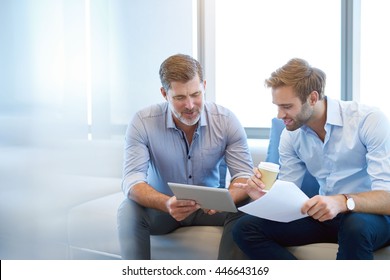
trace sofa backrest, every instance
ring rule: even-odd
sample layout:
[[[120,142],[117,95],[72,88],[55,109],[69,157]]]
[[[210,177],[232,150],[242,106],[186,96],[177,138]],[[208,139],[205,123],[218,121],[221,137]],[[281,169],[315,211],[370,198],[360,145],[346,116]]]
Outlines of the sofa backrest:
[[[67,164],[65,172],[68,174],[84,176],[114,178],[122,178],[124,140],[110,140],[80,140],[68,141],[67,144],[65,151],[64,149]]]

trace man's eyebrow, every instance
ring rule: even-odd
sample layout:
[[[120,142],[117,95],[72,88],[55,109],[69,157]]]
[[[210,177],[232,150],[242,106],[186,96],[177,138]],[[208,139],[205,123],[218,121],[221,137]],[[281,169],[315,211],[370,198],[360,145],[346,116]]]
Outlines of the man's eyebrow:
[[[200,89],[196,91],[191,93],[180,92],[175,94],[176,95],[171,95],[175,97],[181,97],[189,95],[187,96],[189,96],[197,94],[202,93],[202,90]]]
[[[199,90],[192,93],[189,93],[188,95],[192,95],[197,94],[202,92],[202,90]],[[187,94],[186,93],[178,93],[178,94],[174,96],[187,96]]]
[[[279,106],[291,106],[294,104],[292,103],[285,103],[277,104],[273,102],[274,105]]]

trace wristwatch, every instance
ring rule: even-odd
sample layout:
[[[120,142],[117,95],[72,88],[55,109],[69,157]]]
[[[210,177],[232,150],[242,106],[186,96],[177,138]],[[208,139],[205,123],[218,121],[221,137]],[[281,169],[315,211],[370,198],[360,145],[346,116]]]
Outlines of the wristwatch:
[[[355,202],[353,198],[347,194],[343,194],[346,199],[346,204],[348,211],[353,211],[355,208]]]

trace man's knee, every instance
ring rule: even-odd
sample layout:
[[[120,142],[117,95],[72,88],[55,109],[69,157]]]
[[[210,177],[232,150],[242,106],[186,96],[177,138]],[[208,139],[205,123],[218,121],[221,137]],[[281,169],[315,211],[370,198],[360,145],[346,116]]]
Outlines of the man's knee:
[[[248,215],[244,215],[244,216],[237,220],[232,230],[233,240],[240,246],[242,245],[251,233],[255,231],[258,233],[257,227],[258,227],[255,221],[260,222],[260,220],[259,220],[254,217]]]
[[[375,221],[378,217],[374,215],[370,214],[358,213],[349,213],[343,216],[341,223],[338,237],[339,241],[339,249],[337,257],[339,259],[372,259],[375,246],[375,242],[376,236],[378,232]]]
[[[371,224],[371,215],[367,214],[357,213],[349,213],[345,214],[341,222],[339,233],[339,239],[352,239],[350,238],[359,239],[363,239],[370,235],[372,231]]]
[[[117,221],[119,230],[122,228],[128,228],[134,229],[138,226],[148,227],[150,224],[145,208],[140,205],[132,200],[126,198],[121,204],[118,209],[117,217]]]

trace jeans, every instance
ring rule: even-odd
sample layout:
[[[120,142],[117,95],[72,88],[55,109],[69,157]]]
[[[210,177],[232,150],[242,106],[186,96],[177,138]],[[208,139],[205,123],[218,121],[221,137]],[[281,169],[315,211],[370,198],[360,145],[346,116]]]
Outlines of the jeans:
[[[373,252],[378,249],[390,243],[390,217],[386,216],[370,214],[350,212],[351,213],[340,214],[332,220],[321,222],[308,217],[287,223],[276,222],[247,215],[242,217],[236,224],[233,229],[233,238],[237,244],[250,259],[277,260],[282,260],[297,259],[294,255],[288,251],[285,247],[290,246],[297,246],[315,243],[338,243],[339,247],[336,259],[373,259]]]
[[[230,213],[222,212],[211,215],[205,214],[201,208],[182,221],[177,221],[167,213],[154,209],[146,208],[135,202],[129,199],[125,199],[120,206],[118,210],[118,233],[122,259],[151,259],[150,235],[158,235],[167,234],[180,227],[189,226],[224,226],[222,237],[220,242],[218,259],[245,259],[246,257],[237,246],[233,240],[231,232],[232,228],[239,217],[243,216],[243,213]]]

